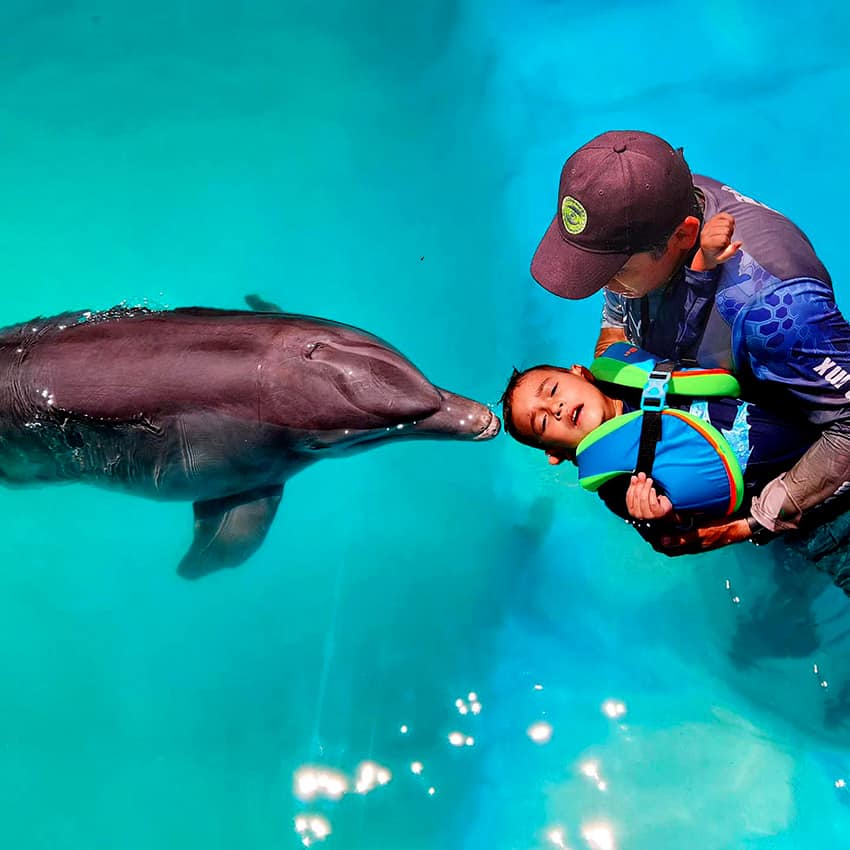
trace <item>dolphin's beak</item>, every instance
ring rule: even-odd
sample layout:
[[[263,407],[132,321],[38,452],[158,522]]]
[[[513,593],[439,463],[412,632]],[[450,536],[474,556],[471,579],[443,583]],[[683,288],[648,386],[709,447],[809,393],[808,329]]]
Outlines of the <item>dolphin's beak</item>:
[[[501,424],[499,417],[491,410],[489,410],[490,416],[490,420],[479,434],[474,437],[474,440],[488,440],[494,438],[500,432]]]
[[[414,430],[422,436],[441,437],[464,440],[482,441],[491,439],[499,433],[501,424],[497,415],[487,406],[471,399],[444,390],[438,389],[442,401],[440,410],[418,423]]]

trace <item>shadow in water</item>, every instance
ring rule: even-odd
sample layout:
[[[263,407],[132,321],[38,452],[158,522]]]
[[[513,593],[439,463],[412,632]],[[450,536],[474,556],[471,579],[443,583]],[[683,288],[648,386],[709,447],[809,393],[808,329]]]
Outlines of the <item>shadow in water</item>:
[[[768,658],[800,658],[809,656],[820,647],[814,603],[828,581],[799,559],[790,557],[786,549],[779,549],[772,562],[769,575],[765,577],[766,593],[757,602],[741,612],[729,648],[729,660],[737,669],[744,670],[757,665],[759,661]]]

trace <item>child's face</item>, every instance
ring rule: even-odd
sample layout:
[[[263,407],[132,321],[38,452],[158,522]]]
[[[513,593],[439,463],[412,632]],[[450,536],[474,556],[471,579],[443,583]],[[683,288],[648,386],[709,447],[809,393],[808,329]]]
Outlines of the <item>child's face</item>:
[[[584,375],[590,375],[582,366],[574,366],[569,370],[550,368],[535,369],[524,375],[514,389],[511,401],[511,416],[516,430],[552,455],[558,456],[559,451],[565,450],[571,453],[585,436],[604,422],[610,415],[609,399]]]

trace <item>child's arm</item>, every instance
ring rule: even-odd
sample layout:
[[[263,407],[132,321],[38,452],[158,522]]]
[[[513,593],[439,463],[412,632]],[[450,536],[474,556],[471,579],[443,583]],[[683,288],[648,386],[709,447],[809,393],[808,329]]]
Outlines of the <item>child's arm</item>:
[[[731,258],[741,247],[742,241],[732,241],[735,225],[735,218],[729,213],[718,213],[706,222],[702,229],[700,236],[700,247],[697,251],[690,266],[695,271],[708,271]]]

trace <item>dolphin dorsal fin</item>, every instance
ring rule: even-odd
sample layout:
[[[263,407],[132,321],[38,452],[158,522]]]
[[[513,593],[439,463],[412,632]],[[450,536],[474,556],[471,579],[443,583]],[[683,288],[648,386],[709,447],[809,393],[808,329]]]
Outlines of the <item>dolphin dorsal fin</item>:
[[[244,299],[246,303],[253,311],[269,313],[285,313],[282,308],[273,302],[267,301],[258,295],[253,293],[245,295]]]

